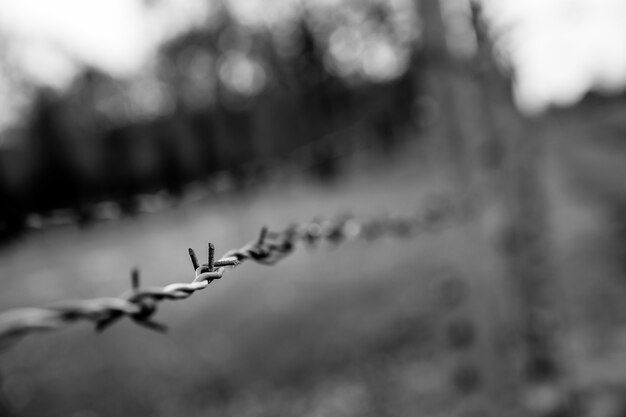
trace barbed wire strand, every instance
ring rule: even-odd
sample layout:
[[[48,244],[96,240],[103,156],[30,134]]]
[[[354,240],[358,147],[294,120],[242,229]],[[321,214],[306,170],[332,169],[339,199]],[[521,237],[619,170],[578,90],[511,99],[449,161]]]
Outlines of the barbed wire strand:
[[[469,213],[465,204],[454,204],[450,198],[438,196],[422,211],[407,217],[382,216],[360,219],[351,215],[343,215],[331,220],[316,219],[304,224],[293,224],[280,232],[272,232],[263,226],[258,238],[237,249],[229,250],[218,260],[214,259],[215,248],[212,243],[208,243],[208,263],[200,264],[193,249],[188,249],[195,275],[191,283],[174,283],[161,287],[141,287],[138,269],[131,271],[131,289],[117,297],[106,297],[83,300],[64,301],[47,306],[15,309],[0,313],[0,351],[11,346],[25,336],[32,333],[58,329],[82,320],[94,322],[96,331],[102,331],[124,317],[128,317],[138,324],[155,331],[166,331],[166,326],[153,320],[159,304],[166,300],[182,300],[205,288],[215,280],[221,279],[225,272],[249,260],[266,265],[273,265],[293,252],[298,241],[312,247],[322,241],[335,245],[345,240],[360,238],[371,240],[386,236],[407,237],[426,232],[440,231],[444,223],[457,219],[464,219]]]

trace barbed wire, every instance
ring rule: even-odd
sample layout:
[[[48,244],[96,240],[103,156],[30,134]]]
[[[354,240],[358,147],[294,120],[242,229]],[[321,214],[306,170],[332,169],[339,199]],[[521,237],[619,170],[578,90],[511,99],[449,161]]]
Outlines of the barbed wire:
[[[155,331],[166,331],[166,326],[153,320],[159,304],[166,300],[182,300],[205,288],[215,280],[221,279],[227,270],[234,268],[249,260],[264,265],[273,265],[292,253],[299,241],[311,247],[323,241],[335,245],[343,241],[362,238],[370,241],[385,236],[408,237],[427,232],[437,232],[446,224],[465,219],[471,212],[467,197],[456,201],[444,196],[434,196],[423,209],[412,215],[404,217],[386,215],[368,218],[359,218],[352,215],[342,215],[330,220],[316,219],[304,224],[293,224],[278,233],[263,227],[258,238],[237,249],[229,250],[220,259],[215,260],[215,248],[212,243],[208,243],[208,260],[206,264],[200,264],[194,250],[190,248],[189,252],[195,275],[190,283],[174,283],[161,287],[141,287],[138,269],[131,271],[131,289],[117,297],[105,297],[83,300],[64,301],[47,306],[15,309],[0,313],[0,350],[6,349],[25,336],[32,333],[58,329],[79,321],[94,322],[96,331],[103,331],[124,317],[128,317],[138,324]]]

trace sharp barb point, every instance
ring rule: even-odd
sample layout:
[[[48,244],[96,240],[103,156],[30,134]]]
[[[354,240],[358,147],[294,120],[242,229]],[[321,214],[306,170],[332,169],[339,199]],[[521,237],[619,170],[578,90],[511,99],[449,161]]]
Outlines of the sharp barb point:
[[[194,270],[195,271],[200,267],[199,263],[197,259],[197,257],[193,249],[189,247],[188,252],[191,259]]]
[[[209,243],[208,246],[208,264],[209,272],[213,272],[214,268],[214,258],[215,248],[213,243]]]
[[[131,287],[133,290],[137,290],[139,288],[140,284],[140,278],[139,271],[137,268],[133,268],[131,272]]]
[[[257,243],[259,244],[257,245],[262,245],[264,242],[267,236],[268,230],[267,226],[263,226],[260,232],[260,234]]]
[[[166,325],[156,322],[149,320],[136,320],[136,323],[148,329],[161,333],[166,333],[168,329]]]

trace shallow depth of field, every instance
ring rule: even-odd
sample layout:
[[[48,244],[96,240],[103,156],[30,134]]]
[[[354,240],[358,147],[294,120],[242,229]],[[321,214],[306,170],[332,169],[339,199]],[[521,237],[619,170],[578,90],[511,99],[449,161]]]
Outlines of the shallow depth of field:
[[[214,242],[218,256],[257,238],[262,226],[278,232],[293,224],[351,214],[363,219],[410,216],[449,201],[464,209],[407,237],[378,235],[335,243],[299,244],[293,253],[273,267],[247,261],[186,300],[162,302],[153,319],[168,326],[167,333],[153,332],[125,318],[100,334],[83,321],[54,331],[34,333],[0,348],[0,415],[93,417],[110,416],[570,416],[617,417],[626,414],[626,280],[626,209],[625,93],[592,90],[577,102],[524,114],[513,101],[515,69],[502,63],[500,46],[508,41],[487,2],[449,6],[445,1],[404,1],[298,3],[291,8],[269,8],[260,24],[238,1],[222,2],[190,28],[170,29],[156,60],[136,76],[111,75],[92,62],[71,61],[75,72],[65,86],[49,86],[15,67],[11,33],[2,34],[0,78],[21,101],[10,101],[0,133],[0,314],[14,308],[50,305],[57,301],[116,296],[130,289],[130,270],[139,268],[142,286],[162,286],[195,278],[187,250],[193,247],[205,263],[207,242]],[[148,17],[163,18],[169,3],[145,2]]]

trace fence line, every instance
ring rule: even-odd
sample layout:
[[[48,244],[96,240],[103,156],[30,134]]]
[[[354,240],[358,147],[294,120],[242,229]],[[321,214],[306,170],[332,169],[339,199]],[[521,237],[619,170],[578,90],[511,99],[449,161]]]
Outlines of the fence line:
[[[131,271],[131,289],[117,297],[106,297],[83,300],[65,301],[43,307],[20,308],[0,313],[0,350],[9,347],[26,335],[36,332],[58,329],[81,320],[93,322],[97,331],[102,331],[124,317],[128,317],[138,324],[156,331],[166,331],[166,326],[153,320],[159,304],[166,300],[180,300],[188,298],[197,291],[205,289],[214,280],[221,279],[227,270],[235,267],[248,260],[265,265],[273,265],[293,252],[298,242],[313,245],[323,242],[337,244],[345,240],[362,239],[373,240],[384,236],[409,237],[429,232],[436,232],[446,225],[465,220],[470,213],[465,197],[454,201],[449,197],[435,196],[430,198],[425,208],[412,215],[404,217],[384,216],[365,218],[343,215],[330,220],[317,219],[304,224],[293,224],[278,232],[269,231],[266,227],[262,228],[259,237],[240,248],[227,251],[221,259],[215,260],[215,249],[212,243],[208,243],[208,262],[200,265],[194,251],[190,247],[189,252],[195,275],[191,283],[175,283],[160,287],[141,287],[138,270]]]

